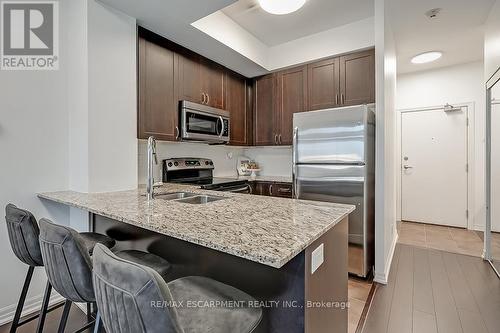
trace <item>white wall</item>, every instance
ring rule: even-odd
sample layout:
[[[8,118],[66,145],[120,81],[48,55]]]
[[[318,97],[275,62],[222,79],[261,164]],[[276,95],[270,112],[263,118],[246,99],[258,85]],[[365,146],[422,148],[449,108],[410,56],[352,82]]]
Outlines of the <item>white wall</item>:
[[[79,229],[86,229],[85,213],[71,211],[65,206],[38,200],[36,192],[76,189],[84,191],[110,189],[110,185],[117,185],[119,189],[137,187],[137,149],[135,130],[136,109],[135,96],[135,21],[119,13],[110,10],[92,0],[82,1],[60,1],[60,69],[56,71],[1,71],[0,78],[0,152],[3,157],[0,169],[0,205],[3,209],[7,202],[11,202],[32,211],[37,218],[47,217],[61,224],[71,225]],[[0,325],[12,319],[27,268],[13,255],[4,223],[0,223],[0,264],[3,268],[0,278],[2,293],[0,300]],[[42,268],[37,268],[24,311],[39,310],[46,278]],[[79,218],[76,222],[70,219]]]
[[[484,60],[485,64],[484,69],[484,74],[485,80],[491,77],[496,70],[500,67],[500,0],[497,0],[491,10],[485,26]]]
[[[395,118],[396,70],[396,51],[392,28],[386,16],[385,0],[375,0],[375,39],[376,61],[376,183],[375,194],[376,198],[375,205],[375,273],[374,281],[381,283],[387,283],[390,268],[397,238],[396,227],[396,196],[395,147],[396,127]]]
[[[253,147],[245,149],[243,153],[246,156],[258,162],[261,169],[258,175],[271,176],[279,176],[292,177],[292,148],[288,146],[284,147]]]
[[[470,170],[473,174],[474,180],[474,187],[471,191],[474,208],[471,216],[473,220],[475,229],[483,229],[485,217],[484,174],[485,162],[484,147],[485,137],[485,98],[483,61],[464,64],[426,71],[401,75],[398,76],[397,97],[397,109],[409,109],[423,107],[432,107],[447,104],[474,103],[473,118],[471,122],[473,126],[472,131],[474,143],[474,155],[470,162]],[[398,202],[398,219],[401,217],[400,206]],[[400,182],[398,182],[398,191],[400,188]],[[398,159],[398,166],[401,160]]]
[[[66,101],[68,69],[67,52],[64,43],[67,37],[66,30],[68,23],[64,15],[67,8],[65,3],[61,3],[59,9],[61,14],[60,27],[60,69],[56,71],[0,71],[0,154],[1,158],[0,169],[0,205],[2,212],[6,204],[10,202],[33,212],[36,218],[46,217],[64,224],[68,222],[69,212],[67,208],[42,202],[36,196],[36,192],[68,189],[69,170],[68,165],[69,152],[68,137],[68,117]],[[0,266],[2,267],[0,277],[1,294],[0,301],[0,325],[11,319],[15,310],[27,269],[12,253],[4,221],[0,225]],[[36,268],[27,301],[27,309],[39,306],[46,280],[43,268]]]

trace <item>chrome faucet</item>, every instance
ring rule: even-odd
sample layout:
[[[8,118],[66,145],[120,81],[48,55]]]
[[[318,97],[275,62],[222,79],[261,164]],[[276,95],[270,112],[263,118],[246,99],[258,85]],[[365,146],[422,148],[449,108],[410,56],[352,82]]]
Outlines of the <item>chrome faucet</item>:
[[[151,135],[148,139],[147,158],[147,197],[148,201],[154,199],[154,176],[153,163],[157,165],[156,142],[155,138]]]

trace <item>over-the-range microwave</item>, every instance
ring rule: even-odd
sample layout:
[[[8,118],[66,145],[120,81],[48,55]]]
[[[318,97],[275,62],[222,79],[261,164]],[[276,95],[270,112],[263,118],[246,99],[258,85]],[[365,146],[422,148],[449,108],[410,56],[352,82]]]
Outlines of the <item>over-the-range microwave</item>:
[[[187,101],[182,101],[180,104],[180,126],[181,130],[180,136],[181,140],[188,141],[195,141],[216,144],[220,144],[227,143],[229,140],[230,123],[229,112],[227,111],[200,104]]]

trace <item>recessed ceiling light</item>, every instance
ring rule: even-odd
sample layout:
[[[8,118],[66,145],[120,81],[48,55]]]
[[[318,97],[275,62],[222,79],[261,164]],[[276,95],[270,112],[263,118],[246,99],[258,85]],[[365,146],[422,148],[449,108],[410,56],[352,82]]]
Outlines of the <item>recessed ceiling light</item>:
[[[258,0],[259,3],[262,9],[272,14],[279,15],[288,14],[296,11],[302,7],[305,4],[306,0]]]
[[[441,58],[442,54],[441,52],[435,51],[431,51],[433,52],[428,52],[420,54],[416,56],[411,59],[411,62],[415,64],[421,64],[431,62]]]

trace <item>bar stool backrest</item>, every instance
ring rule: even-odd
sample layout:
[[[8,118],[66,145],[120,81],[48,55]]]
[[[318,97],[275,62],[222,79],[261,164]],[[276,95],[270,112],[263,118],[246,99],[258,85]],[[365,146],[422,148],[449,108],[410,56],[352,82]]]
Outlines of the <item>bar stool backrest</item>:
[[[5,209],[6,214],[5,216],[9,238],[12,250],[19,260],[30,266],[43,266],[43,262],[38,238],[40,233],[38,225],[34,216],[29,211],[21,209],[12,204],[8,204]]]
[[[93,277],[96,301],[107,333],[158,333],[183,332],[178,323],[175,307],[170,307],[172,299],[168,286],[158,273],[148,267],[131,262],[118,257],[100,243],[94,248],[93,261]]]
[[[94,302],[95,298],[92,283],[92,263],[81,236],[74,230],[68,227],[56,224],[47,219],[41,219],[39,223],[40,225],[40,246],[45,268],[48,278],[54,289],[67,299],[74,302]]]

